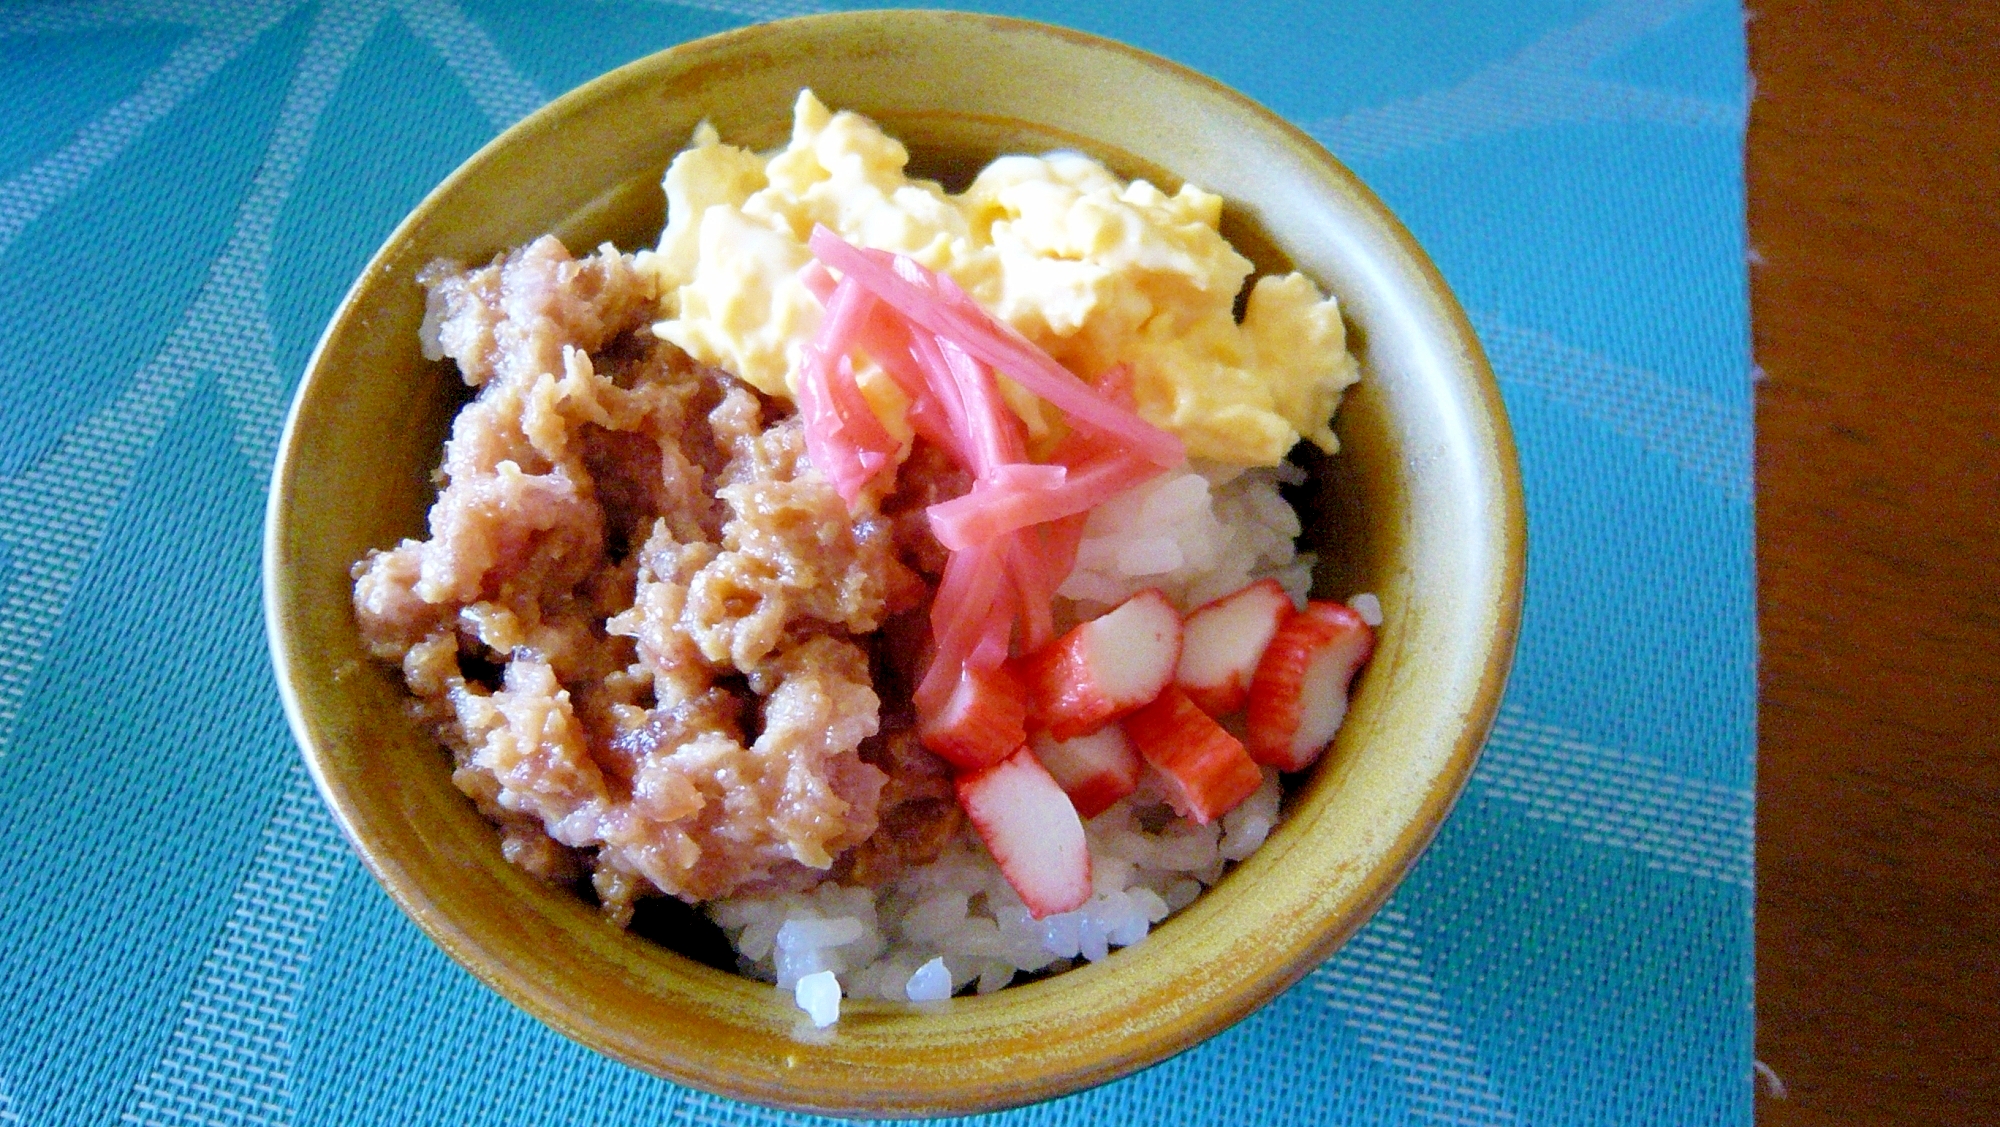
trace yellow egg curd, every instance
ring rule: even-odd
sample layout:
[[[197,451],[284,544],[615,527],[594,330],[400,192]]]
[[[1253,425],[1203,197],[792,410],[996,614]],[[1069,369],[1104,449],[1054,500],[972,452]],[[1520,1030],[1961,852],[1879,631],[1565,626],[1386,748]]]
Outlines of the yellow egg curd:
[[[1358,378],[1336,302],[1301,273],[1257,278],[1238,322],[1233,308],[1253,268],[1220,234],[1222,198],[1189,184],[1170,195],[1142,179],[1124,183],[1099,163],[1075,153],[1002,157],[986,167],[960,196],[906,175],[906,148],[858,113],[830,111],[808,90],[797,99],[790,143],[769,156],[728,145],[705,123],[665,174],[668,220],[656,251],[640,258],[658,280],[662,314],[653,331],[702,362],[730,371],[769,395],[790,397],[805,347],[819,326],[822,307],[798,276],[812,258],[805,242],[819,223],[856,245],[899,253],[950,276],[984,307],[1089,382],[1120,363],[1130,367],[1138,413],[1184,440],[1191,458],[1244,466],[1275,465],[1302,436],[1331,453],[1338,447],[1329,423],[1344,390]],[[860,388],[896,436],[908,441],[901,390],[877,367],[856,356]],[[1010,402],[1037,438],[1050,432],[1052,411],[1033,396],[1003,380]]]

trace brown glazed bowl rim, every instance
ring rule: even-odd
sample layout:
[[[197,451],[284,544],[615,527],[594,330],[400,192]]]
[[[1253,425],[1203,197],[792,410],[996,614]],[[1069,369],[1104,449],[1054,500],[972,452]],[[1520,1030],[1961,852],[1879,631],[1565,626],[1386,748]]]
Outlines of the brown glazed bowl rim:
[[[1129,1074],[1191,1047],[1237,1022],[1320,964],[1384,902],[1433,837],[1468,779],[1499,705],[1518,634],[1525,565],[1525,518],[1515,450],[1495,381],[1470,324],[1434,265],[1376,196],[1310,137],[1245,97],[1190,69],[1110,40],[1031,21],[936,11],[859,11],[778,21],[702,38],[639,60],[574,89],[499,135],[437,186],[387,240],[336,311],[307,366],[280,443],[266,518],[263,583],[270,651],[287,716],[317,788],[357,853],[398,906],[459,964],[525,1011],[578,1042],[655,1075],[731,1097],[816,1113],[869,1116],[972,1114],[1054,1097]],[[1440,416],[1411,424],[1425,448],[1377,444],[1371,463],[1413,499],[1388,534],[1398,543],[1451,543],[1460,590],[1440,591],[1424,560],[1391,554],[1380,587],[1413,638],[1442,629],[1425,615],[1451,616],[1446,652],[1397,652],[1393,620],[1333,754],[1287,804],[1286,820],[1261,852],[1136,947],[1048,980],[926,1007],[848,1002],[836,1027],[815,1033],[773,988],[708,968],[602,925],[576,898],[508,872],[495,847],[466,861],[470,830],[429,830],[404,817],[440,800],[435,785],[385,779],[354,764],[410,753],[396,719],[354,715],[383,674],[355,661],[351,610],[327,607],[339,577],[329,575],[324,478],[346,472],[324,460],[326,432],[347,401],[349,372],[373,363],[369,333],[383,335],[384,287],[398,286],[428,238],[463,213],[526,146],[556,146],[604,108],[713,82],[746,82],[826,43],[863,58],[870,49],[1006,50],[1170,92],[1196,152],[1208,131],[1235,130],[1268,164],[1237,185],[1202,183],[1236,205],[1265,175],[1325,202],[1327,216],[1287,214],[1281,203],[1251,218],[1264,227],[1339,233],[1340,251],[1287,247],[1356,285],[1341,296],[1368,374],[1355,394],[1357,459],[1422,408]],[[1347,789],[1391,798],[1400,816],[1372,828],[1331,816]],[[461,882],[504,889],[505,907],[471,899]],[[1464,527],[1433,528],[1432,510],[1449,510]],[[1430,594],[1405,608],[1396,591]]]

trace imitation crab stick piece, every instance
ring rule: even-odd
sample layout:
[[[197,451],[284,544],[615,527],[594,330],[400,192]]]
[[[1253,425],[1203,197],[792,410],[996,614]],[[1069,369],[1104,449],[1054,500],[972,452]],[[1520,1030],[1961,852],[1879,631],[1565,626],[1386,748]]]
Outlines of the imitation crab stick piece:
[[[980,770],[1005,758],[1027,740],[1025,692],[1007,669],[1001,665],[985,668],[969,663],[959,667],[959,680],[942,706],[919,722],[918,735],[923,745],[960,771]]]
[[[991,726],[1013,710],[993,697],[1005,688],[1009,702],[1024,702],[1024,696],[1010,675],[1004,681],[984,676],[1006,661],[1019,600],[1010,583],[1009,558],[1002,545],[990,545],[978,551],[951,554],[931,606],[932,655],[912,697],[919,717],[919,734],[928,747],[950,760],[979,760],[994,753],[985,736],[968,735],[968,726]],[[1013,742],[998,752],[1003,754],[1022,741],[1018,722],[1009,722],[999,730],[1013,732]],[[977,746],[963,749],[969,739]]]
[[[1035,919],[1080,908],[1091,896],[1091,861],[1080,817],[1066,794],[1025,745],[1000,762],[982,770],[959,776],[954,786],[961,806],[1008,881]]]
[[[1104,615],[1081,624],[1046,647],[1016,660],[1016,672],[1027,691],[1031,717],[1057,739],[1066,739],[1092,732],[1153,700],[1171,681],[1181,645],[1180,616],[1157,589],[1146,589]]]
[[[1081,818],[1090,819],[1135,790],[1144,762],[1121,727],[1115,724],[1069,740],[1057,740],[1043,732],[1036,732],[1029,743],[1032,752],[1066,793]]]
[[[1174,682],[1198,706],[1213,717],[1221,717],[1243,708],[1261,657],[1281,624],[1295,612],[1290,597],[1275,580],[1266,578],[1195,609],[1184,621],[1182,647]]]
[[[995,368],[1064,412],[1073,424],[1120,437],[1134,453],[1161,467],[1175,467],[1185,459],[1185,448],[1177,437],[1148,423],[1131,410],[1116,405],[968,299],[947,279],[940,285],[928,271],[920,275],[934,280],[928,288],[904,276],[922,268],[904,258],[885,264],[821,226],[815,227],[808,244],[821,263],[860,283],[875,296],[917,324],[956,343],[971,356]]]
[[[1176,688],[1169,685],[1154,701],[1123,719],[1123,729],[1143,758],[1167,779],[1173,788],[1169,800],[1176,811],[1205,825],[1233,809],[1262,785],[1262,773],[1240,742]]]
[[[1247,748],[1253,759],[1286,771],[1302,770],[1318,760],[1345,718],[1351,680],[1373,651],[1374,634],[1357,612],[1337,602],[1314,600],[1279,626],[1258,664],[1249,690]]]

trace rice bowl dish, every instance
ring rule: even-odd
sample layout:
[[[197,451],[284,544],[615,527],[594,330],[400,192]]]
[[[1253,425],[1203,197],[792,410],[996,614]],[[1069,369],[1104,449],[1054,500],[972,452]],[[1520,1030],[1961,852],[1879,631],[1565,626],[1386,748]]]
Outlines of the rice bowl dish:
[[[846,994],[923,1002],[1063,968],[1133,943],[1258,847],[1278,819],[1281,771],[1307,766],[1283,753],[1231,761],[1226,808],[1209,809],[1165,753],[1139,755],[1127,789],[1087,816],[1077,789],[1061,786],[1087,860],[1058,896],[1004,859],[1008,819],[982,821],[978,785],[1005,762],[1053,780],[1041,735],[1061,705],[1037,703],[1032,659],[1138,599],[1170,606],[1175,633],[1169,674],[1181,672],[1181,621],[1267,582],[1302,619],[1311,561],[1294,554],[1299,521],[1279,491],[1299,473],[1281,460],[1301,436],[1331,447],[1331,413],[1354,373],[1335,306],[1300,275],[1255,283],[1240,320],[1233,309],[1249,267],[1217,234],[1215,197],[1118,181],[1083,157],[1003,158],[959,198],[903,177],[901,149],[860,117],[831,112],[802,94],[790,147],[771,157],[731,149],[705,130],[667,173],[668,224],[656,249],[582,257],[546,238],[478,268],[440,262],[427,270],[426,354],[452,358],[479,396],[461,415],[446,451],[429,540],[404,542],[356,563],[355,606],[370,652],[400,666],[417,714],[453,753],[455,782],[499,828],[508,859],[548,881],[577,884],[618,924],[651,895],[697,901],[730,936],[743,972],[776,982],[820,1023]],[[828,340],[840,291],[866,263],[839,270],[818,229],[856,254],[882,253],[947,313],[962,298],[1071,374],[1124,426],[1175,455],[1139,466],[1116,441],[1087,448],[1091,427],[994,364],[955,367],[963,396],[926,419],[925,383],[854,340]],[[1006,621],[948,613],[952,562],[1031,534],[1038,565],[994,580]],[[948,724],[940,701],[990,703],[966,670],[993,674],[1024,697],[1016,727]],[[1134,728],[1170,684],[1056,743]],[[1236,697],[1214,726],[1246,756],[1259,710]],[[1006,504],[1056,516],[974,536]],[[936,512],[985,488],[986,508],[949,525]],[[1119,488],[1080,500],[1061,491],[1098,471]],[[950,645],[965,630],[988,644]]]

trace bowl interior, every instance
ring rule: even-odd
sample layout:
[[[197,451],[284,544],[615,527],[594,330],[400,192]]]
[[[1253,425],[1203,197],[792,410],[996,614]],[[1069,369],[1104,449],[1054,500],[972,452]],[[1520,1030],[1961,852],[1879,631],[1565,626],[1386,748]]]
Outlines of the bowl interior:
[[[636,63],[581,88],[510,130],[443,183],[387,242],[345,301],[312,359],[281,446],[266,536],[266,602],[274,658],[289,715],[321,793],[372,871],[401,907],[454,958],[536,1017],[600,1051],[680,1082],[769,1104],[845,1114],[962,1113],[1028,1102],[1112,1078],[1182,1050],[1240,1018],[1320,962],[1380,904],[1429,839],[1471,770],[1511,658],[1522,576],[1521,509],[1511,441],[1478,345],[1435,271],[1373,195],[1302,135],[1208,79],[1125,47],[1040,25],[965,15],[900,12],[811,17],[714,37]],[[1305,505],[1320,595],[1377,592],[1388,619],[1333,752],[1287,794],[1287,817],[1265,848],[1137,947],[1050,980],[921,1008],[848,1001],[838,1026],[820,1033],[773,990],[604,925],[579,897],[541,884],[502,860],[494,831],[450,784],[445,753],[404,714],[398,677],[363,654],[351,611],[349,567],[368,550],[421,534],[443,439],[465,393],[450,365],[421,359],[419,267],[439,256],[475,262],[552,230],[575,250],[607,240],[628,249],[651,241],[663,221],[660,173],[700,120],[710,119],[729,142],[765,148],[784,142],[796,91],[808,85],[830,106],[866,112],[912,149],[914,170],[957,184],[999,153],[1074,148],[1171,189],[1185,177],[1228,199],[1224,232],[1265,271],[1301,268],[1341,299],[1364,376],[1339,413],[1340,456],[1315,460]]]

